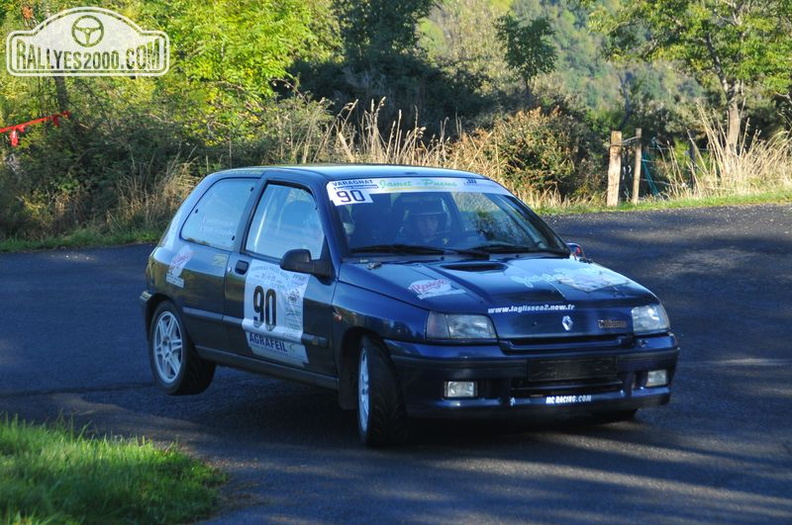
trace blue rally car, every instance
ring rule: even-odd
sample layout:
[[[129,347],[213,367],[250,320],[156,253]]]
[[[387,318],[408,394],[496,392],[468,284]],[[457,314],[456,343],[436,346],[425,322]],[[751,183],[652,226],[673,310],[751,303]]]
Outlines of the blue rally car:
[[[654,294],[627,278],[585,259],[577,245],[568,245],[533,212],[499,184],[478,174],[444,169],[377,165],[256,167],[223,171],[206,177],[183,203],[148,262],[143,302],[151,366],[155,379],[168,394],[199,394],[210,385],[217,364],[318,385],[336,391],[341,408],[357,410],[361,440],[372,447],[406,440],[408,418],[517,418],[527,414],[600,413],[611,419],[631,418],[638,409],[667,404],[679,350],[663,306]]]

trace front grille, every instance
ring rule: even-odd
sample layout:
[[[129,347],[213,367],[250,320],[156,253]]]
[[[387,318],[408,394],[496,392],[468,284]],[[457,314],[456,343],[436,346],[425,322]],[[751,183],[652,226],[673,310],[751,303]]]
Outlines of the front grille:
[[[557,395],[563,395],[572,394],[579,395],[608,393],[621,391],[624,387],[624,380],[617,377],[613,378],[594,379],[573,381],[560,381],[534,382],[527,379],[513,379],[510,391],[510,397],[517,398],[542,397]]]
[[[572,393],[579,394],[592,394],[608,392],[616,392],[624,388],[625,374],[619,374],[616,369],[616,359],[612,357],[596,357],[594,358],[558,360],[549,359],[543,360],[529,361],[527,377],[512,380],[511,389],[511,396],[517,398],[554,395],[560,395]]]
[[[531,352],[554,351],[570,351],[616,349],[622,349],[634,347],[635,339],[632,335],[609,335],[593,336],[543,337],[514,339],[503,341],[502,346],[503,352],[514,354]]]

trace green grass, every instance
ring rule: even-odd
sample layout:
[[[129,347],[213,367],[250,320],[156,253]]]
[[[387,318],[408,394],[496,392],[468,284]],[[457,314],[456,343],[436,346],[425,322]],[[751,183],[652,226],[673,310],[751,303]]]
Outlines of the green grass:
[[[157,242],[166,227],[164,225],[160,231],[138,230],[133,230],[118,232],[111,234],[103,233],[90,228],[80,229],[66,235],[34,240],[12,238],[0,241],[0,252],[20,252],[41,250],[64,249],[104,246],[113,246],[127,244],[149,242]]]
[[[224,476],[212,468],[189,457],[173,448],[161,449],[146,441],[92,437],[63,423],[50,427],[32,425],[7,416],[0,420],[0,525],[85,524],[174,524],[191,522],[209,516],[218,504],[218,486],[224,482]]]
[[[777,191],[750,195],[697,198],[661,199],[649,199],[641,201],[635,205],[625,201],[614,207],[587,205],[581,205],[562,207],[535,208],[535,211],[541,215],[563,215],[602,212],[622,212],[711,207],[718,206],[736,206],[766,204],[777,204],[792,203],[792,191]]]

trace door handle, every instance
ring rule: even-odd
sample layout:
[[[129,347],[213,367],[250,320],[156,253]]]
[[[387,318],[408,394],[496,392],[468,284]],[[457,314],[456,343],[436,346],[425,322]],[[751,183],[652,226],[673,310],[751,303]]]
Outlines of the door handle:
[[[249,267],[249,263],[246,261],[242,260],[238,260],[235,266],[235,271],[237,274],[244,275],[247,271]]]

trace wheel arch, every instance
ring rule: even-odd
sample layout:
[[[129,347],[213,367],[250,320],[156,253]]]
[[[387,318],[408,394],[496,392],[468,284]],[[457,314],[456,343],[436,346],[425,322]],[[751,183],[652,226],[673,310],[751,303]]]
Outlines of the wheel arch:
[[[345,410],[353,410],[357,408],[357,370],[359,362],[359,350],[361,341],[365,338],[370,338],[379,341],[383,340],[376,332],[359,327],[353,327],[346,331],[343,336],[340,346],[340,350],[338,364],[338,383],[339,387],[338,394],[338,398],[340,407]],[[384,349],[386,345],[382,345]]]
[[[154,313],[160,304],[166,301],[173,303],[173,300],[165,294],[158,293],[150,296],[147,300],[144,307],[144,318],[147,335],[149,332]]]

